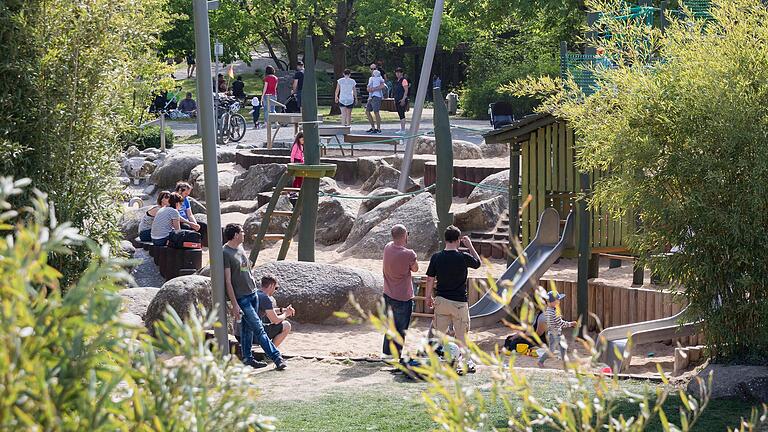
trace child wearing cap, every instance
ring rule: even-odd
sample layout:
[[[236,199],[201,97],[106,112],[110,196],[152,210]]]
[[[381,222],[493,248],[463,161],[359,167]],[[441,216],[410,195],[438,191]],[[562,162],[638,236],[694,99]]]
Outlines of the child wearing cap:
[[[545,361],[549,358],[551,354],[559,350],[562,359],[565,360],[565,347],[560,344],[562,329],[576,326],[576,321],[567,322],[563,320],[559,312],[560,300],[566,297],[565,294],[560,294],[555,290],[547,292],[547,307],[544,314],[547,324],[547,338],[549,349],[542,354],[537,362],[539,367],[543,367]]]

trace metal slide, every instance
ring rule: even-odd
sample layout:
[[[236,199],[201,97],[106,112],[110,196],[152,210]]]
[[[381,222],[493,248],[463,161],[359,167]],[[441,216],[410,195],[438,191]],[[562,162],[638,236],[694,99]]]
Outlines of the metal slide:
[[[562,234],[560,236],[560,215],[554,208],[547,208],[541,214],[535,238],[524,250],[525,264],[521,263],[521,256],[516,259],[497,281],[497,293],[506,295],[506,290],[511,289],[513,294],[510,303],[506,305],[498,303],[489,294],[485,294],[480,300],[471,306],[469,310],[472,328],[490,326],[495,324],[507,315],[507,307],[514,308],[518,306],[529,292],[526,287],[536,288],[536,284],[539,279],[560,256],[565,248],[573,244],[573,213],[568,214]]]
[[[633,346],[646,343],[658,342],[695,335],[700,331],[700,323],[690,323],[680,324],[679,322],[686,309],[670,317],[648,321],[605,328],[599,335],[598,340],[599,347],[604,347],[600,354],[600,362],[604,363],[611,367],[614,372],[619,373],[626,370],[630,364],[632,356],[632,350],[627,348],[627,341],[631,336]],[[617,353],[624,353],[618,357]]]

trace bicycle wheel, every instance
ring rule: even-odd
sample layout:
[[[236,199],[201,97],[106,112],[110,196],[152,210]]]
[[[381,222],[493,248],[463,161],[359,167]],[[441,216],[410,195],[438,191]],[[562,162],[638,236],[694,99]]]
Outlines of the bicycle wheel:
[[[246,130],[246,121],[244,117],[240,114],[232,114],[229,120],[229,137],[232,142],[239,142],[244,137]]]
[[[224,113],[219,119],[217,133],[218,131],[218,137],[217,141],[221,143],[226,144],[230,139],[230,116],[228,113]]]

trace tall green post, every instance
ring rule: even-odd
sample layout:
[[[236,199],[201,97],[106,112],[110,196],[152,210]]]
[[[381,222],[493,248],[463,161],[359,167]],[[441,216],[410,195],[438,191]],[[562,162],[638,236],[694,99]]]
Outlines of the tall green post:
[[[302,95],[302,115],[304,138],[304,165],[319,165],[320,159],[319,136],[317,118],[317,86],[313,45],[311,36],[307,36],[305,40],[305,53],[304,58],[305,68]],[[304,177],[301,193],[303,197],[298,249],[298,261],[315,262],[315,232],[317,217],[319,182],[319,178]]]
[[[453,161],[452,138],[448,110],[439,88],[433,88],[434,112],[433,119],[436,144],[436,157],[437,161],[436,174],[436,206],[439,222],[438,230],[441,237],[440,246],[444,248],[444,241],[442,235],[446,227],[453,224],[453,215],[450,211],[453,194]]]
[[[577,312],[578,316],[581,321],[581,330],[583,335],[587,332],[589,315],[588,312],[588,285],[590,253],[591,246],[590,241],[590,227],[591,215],[589,210],[587,201],[591,194],[589,173],[580,173],[580,187],[583,197],[577,204],[579,219],[578,269],[577,278]]]

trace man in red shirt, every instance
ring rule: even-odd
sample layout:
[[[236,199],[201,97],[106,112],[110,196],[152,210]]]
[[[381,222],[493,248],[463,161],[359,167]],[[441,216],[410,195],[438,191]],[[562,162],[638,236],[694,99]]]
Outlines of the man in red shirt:
[[[410,323],[413,306],[413,299],[414,295],[412,277],[412,272],[418,271],[418,265],[416,253],[411,249],[407,249],[408,232],[405,226],[398,224],[391,228],[392,241],[385,246],[383,256],[384,296],[386,308],[392,312],[395,327],[397,331],[404,340],[406,332]],[[400,356],[403,346],[385,336],[383,346],[383,354],[388,355]],[[396,352],[392,352],[391,346],[396,347]]]

